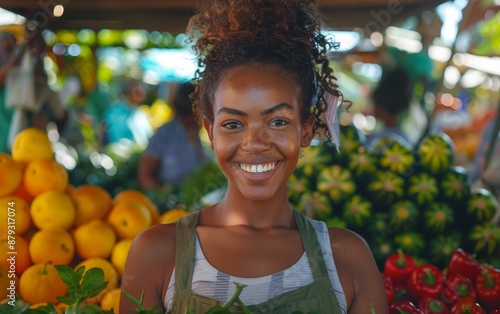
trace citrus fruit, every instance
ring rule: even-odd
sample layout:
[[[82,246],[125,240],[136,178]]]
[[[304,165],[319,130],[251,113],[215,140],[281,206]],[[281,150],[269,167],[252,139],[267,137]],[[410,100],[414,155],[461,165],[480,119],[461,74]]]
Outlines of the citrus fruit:
[[[108,281],[108,285],[100,294],[93,298],[88,299],[85,303],[99,303],[102,301],[103,297],[107,292],[112,290],[118,287],[118,274],[111,262],[106,259],[97,257],[95,258],[85,259],[79,263],[75,266],[75,270],[84,265],[86,271],[92,268],[97,267],[102,269],[104,273],[104,281]]]
[[[115,244],[112,250],[110,259],[112,264],[117,270],[120,275],[123,275],[123,270],[124,272],[125,265],[127,258],[133,239],[122,239]]]
[[[30,266],[32,265],[31,259],[29,253],[29,245],[26,239],[19,235],[15,235],[10,237],[6,235],[0,237],[0,265],[1,265],[15,272],[15,274],[20,275],[24,271]]]
[[[104,219],[108,214],[111,208],[112,198],[110,194],[104,189],[102,187],[90,185],[81,185],[72,192],[71,196],[76,208],[76,215],[75,224],[78,225],[94,219]]]
[[[24,173],[24,183],[28,192],[33,196],[37,196],[43,192],[55,190],[60,191],[64,191],[68,185],[69,177],[66,169],[55,160],[47,159],[36,159],[29,162]]]
[[[183,209],[175,208],[174,208],[167,211],[160,216],[159,223],[164,224],[172,223],[177,221],[181,218],[187,215],[189,212]]]
[[[50,229],[43,229],[36,232],[29,243],[29,252],[33,263],[42,263],[51,262],[55,265],[61,264],[66,265],[70,264],[75,254],[75,246],[71,235],[65,230],[61,228],[52,228]]]
[[[8,195],[14,192],[20,185],[22,181],[23,174],[23,170],[21,165],[14,160],[11,156],[5,153],[0,153],[0,196]]]
[[[14,196],[7,196],[3,197],[0,197],[0,205],[4,207],[0,212],[0,234],[4,234],[11,230],[17,235],[21,235],[25,233],[31,225],[30,206],[26,201],[21,198]]]
[[[75,241],[76,249],[79,256],[85,259],[93,257],[97,257],[108,258],[111,254],[113,247],[117,240],[113,228],[106,222],[98,219],[94,219],[79,226],[74,230],[73,236]]]
[[[132,201],[124,201],[116,204],[112,209],[107,219],[108,223],[112,226],[119,238],[133,238],[142,231],[150,227],[152,222],[151,214],[143,204]]]
[[[120,288],[116,288],[107,292],[103,297],[101,303],[101,309],[111,311],[112,309],[114,313],[119,313],[119,305],[120,301],[121,293],[122,292]]]
[[[19,283],[19,292],[22,299],[27,302],[33,304],[48,302],[55,304],[59,303],[56,296],[62,296],[66,295],[67,286],[58,275],[57,271],[53,265],[49,263],[42,263],[38,264],[35,264],[31,266],[21,275]]]
[[[15,277],[13,278],[9,278],[9,273],[8,268],[2,265],[0,265],[0,288],[3,293],[7,292],[8,295],[10,295],[10,291],[13,290],[15,295],[16,291],[17,285]],[[14,281],[12,286],[11,280],[15,280]],[[1,296],[5,298],[5,294]]]
[[[30,210],[33,222],[39,229],[56,228],[69,229],[73,224],[75,220],[75,209],[71,198],[63,192],[59,191],[47,191],[37,196],[31,204]]]
[[[15,196],[16,196],[21,198],[27,202],[30,203],[33,201],[34,197],[28,191],[23,181],[16,190],[10,195]]]
[[[160,215],[157,206],[143,193],[136,190],[131,189],[122,191],[115,196],[113,200],[113,206],[120,202],[129,201],[134,201],[138,202],[142,204],[147,208],[151,215],[152,219],[152,225],[157,224]]]
[[[45,132],[39,129],[35,128],[27,128],[22,131],[18,134],[14,140],[11,150],[12,150],[12,156],[14,160],[25,163],[29,162],[35,159],[42,158],[53,159],[53,152],[50,140]]]

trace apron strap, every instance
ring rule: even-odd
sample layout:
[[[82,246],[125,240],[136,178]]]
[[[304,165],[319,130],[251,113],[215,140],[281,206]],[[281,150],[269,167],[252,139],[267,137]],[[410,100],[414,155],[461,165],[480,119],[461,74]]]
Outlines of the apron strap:
[[[323,253],[321,249],[321,246],[318,240],[317,234],[312,224],[310,223],[305,215],[293,208],[293,212],[301,237],[302,241],[315,282],[323,278],[329,278],[328,272],[326,266]]]
[[[200,211],[198,210],[180,219],[176,224],[176,233],[175,266],[175,291],[190,291],[191,289],[192,278],[194,266],[195,236],[196,232],[195,231]]]

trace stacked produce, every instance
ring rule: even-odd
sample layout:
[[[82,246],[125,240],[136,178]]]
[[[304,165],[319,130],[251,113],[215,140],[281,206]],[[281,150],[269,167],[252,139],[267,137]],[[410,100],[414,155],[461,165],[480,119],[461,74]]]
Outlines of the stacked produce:
[[[382,276],[384,282],[386,294],[391,314],[472,314],[493,314],[500,313],[500,270],[487,263],[480,263],[473,255],[459,248],[454,251],[444,270],[431,263],[418,264],[413,257],[401,251],[392,254],[384,261]]]
[[[129,248],[135,235],[157,223],[168,223],[186,214],[184,210],[179,209],[168,211],[161,215],[156,206],[145,194],[136,190],[125,190],[113,196],[102,187],[88,184],[74,187],[69,183],[67,170],[55,160],[51,142],[43,131],[29,128],[23,131],[17,136],[14,142],[11,155],[0,153],[0,203],[3,209],[0,213],[0,286],[2,291],[7,291],[7,302],[21,301],[37,306],[49,302],[63,309],[68,306],[58,302],[57,296],[66,296],[68,287],[56,270],[55,265],[66,265],[76,269],[83,265],[86,271],[95,267],[103,270],[104,280],[108,282],[106,289],[86,301],[100,306],[104,309],[114,308],[117,313],[117,304],[120,293],[119,286]]]
[[[444,133],[428,134],[413,150],[394,137],[383,137],[368,147],[364,145],[362,136],[353,125],[341,125],[341,146],[339,151],[331,145],[324,144],[304,149],[298,165],[289,182],[289,199],[295,207],[313,218],[323,220],[330,226],[346,227],[359,233],[365,238],[372,249],[378,265],[382,269],[385,259],[399,248],[412,255],[420,262],[431,262],[441,268],[445,267],[453,251],[460,247],[475,254],[479,260],[497,264],[500,252],[500,228],[495,220],[500,210],[498,202],[492,193],[482,188],[471,189],[471,183],[464,168],[454,165],[455,150],[452,140]]]

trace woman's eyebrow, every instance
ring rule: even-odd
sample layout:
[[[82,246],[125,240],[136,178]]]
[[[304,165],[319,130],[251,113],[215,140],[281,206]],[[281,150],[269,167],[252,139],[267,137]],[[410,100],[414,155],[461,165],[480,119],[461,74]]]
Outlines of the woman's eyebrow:
[[[286,103],[281,103],[277,105],[268,109],[261,111],[261,115],[265,115],[270,114],[277,111],[284,109],[289,110],[293,110],[293,107],[290,105]]]
[[[248,114],[240,110],[235,109],[231,108],[223,107],[217,112],[217,116],[218,115],[222,113],[226,113],[240,116],[244,116],[244,117],[248,116]]]
[[[290,105],[285,103],[281,103],[273,107],[261,111],[261,115],[265,115],[270,114],[277,111],[285,109],[288,110],[293,110],[293,107]],[[249,115],[247,113],[237,109],[225,107],[223,107],[217,112],[217,116],[218,115],[222,113],[226,113],[245,117]]]

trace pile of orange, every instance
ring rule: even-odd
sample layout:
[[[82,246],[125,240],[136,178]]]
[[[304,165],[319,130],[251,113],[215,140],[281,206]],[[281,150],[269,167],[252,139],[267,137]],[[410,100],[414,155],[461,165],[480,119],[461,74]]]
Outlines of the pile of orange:
[[[155,204],[142,192],[134,190],[126,190],[112,197],[103,187],[91,185],[71,186],[67,170],[54,159],[51,143],[46,133],[38,129],[30,128],[21,132],[14,141],[11,155],[0,152],[0,206],[13,208],[8,211],[0,211],[0,287],[7,289],[11,279],[8,275],[11,266],[8,259],[12,251],[16,252],[15,272],[16,276],[16,292],[25,302],[35,305],[49,302],[63,309],[63,304],[58,305],[57,296],[65,295],[67,287],[59,277],[53,265],[61,264],[88,268],[97,267],[103,269],[108,286],[101,294],[88,301],[98,305],[107,310],[113,309],[115,313],[119,312],[118,305],[121,292],[119,287],[129,249],[135,236],[146,229],[156,224],[174,222],[188,213],[184,209],[169,210],[161,216]],[[10,248],[9,233],[15,236],[15,249]]]

